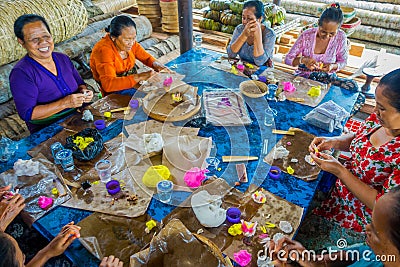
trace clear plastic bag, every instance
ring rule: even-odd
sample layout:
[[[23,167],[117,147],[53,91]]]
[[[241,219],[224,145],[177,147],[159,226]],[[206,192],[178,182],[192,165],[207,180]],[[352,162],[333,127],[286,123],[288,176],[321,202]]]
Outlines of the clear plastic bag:
[[[305,116],[302,118],[310,124],[323,129],[327,131],[332,132],[336,129],[343,129],[342,121],[350,115],[344,108],[338,105],[331,100],[326,102],[315,108]]]

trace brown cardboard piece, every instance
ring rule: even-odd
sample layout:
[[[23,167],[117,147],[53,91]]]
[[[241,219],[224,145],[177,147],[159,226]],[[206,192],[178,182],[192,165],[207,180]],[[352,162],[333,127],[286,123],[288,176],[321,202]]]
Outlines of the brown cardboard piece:
[[[312,181],[316,179],[321,170],[317,165],[313,166],[307,163],[304,159],[306,155],[309,155],[308,147],[311,143],[315,136],[296,128],[291,128],[288,130],[296,132],[294,136],[286,135],[280,140],[278,142],[268,155],[265,156],[264,161],[272,166],[278,166],[282,171],[287,172],[287,167],[290,166],[294,169],[294,174],[291,175],[303,180],[308,181]],[[280,146],[284,146],[289,152],[288,156],[281,159],[273,159],[274,154],[274,150]],[[297,164],[290,161],[294,158],[298,160]],[[289,141],[291,145],[287,145]]]

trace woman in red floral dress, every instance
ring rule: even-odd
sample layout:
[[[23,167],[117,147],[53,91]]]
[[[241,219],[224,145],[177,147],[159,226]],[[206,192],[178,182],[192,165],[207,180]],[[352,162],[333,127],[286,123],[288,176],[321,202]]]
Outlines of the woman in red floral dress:
[[[325,200],[320,207],[315,209],[314,213],[336,222],[342,227],[359,232],[363,232],[367,224],[371,222],[372,211],[377,199],[394,187],[400,185],[400,68],[391,72],[382,78],[376,90],[376,106],[373,112],[356,134],[348,134],[332,138],[318,137],[313,140],[309,148],[313,159],[322,169],[335,175],[338,179],[329,199]],[[351,152],[351,158],[343,165],[332,156],[321,152],[316,153],[315,147],[320,151],[333,149]]]

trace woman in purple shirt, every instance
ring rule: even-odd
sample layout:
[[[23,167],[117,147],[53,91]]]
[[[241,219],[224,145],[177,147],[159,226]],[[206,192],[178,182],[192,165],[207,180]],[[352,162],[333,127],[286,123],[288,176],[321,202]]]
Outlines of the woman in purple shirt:
[[[31,14],[21,16],[14,22],[14,32],[18,41],[27,51],[27,55],[22,58],[14,67],[10,75],[10,86],[11,90],[17,110],[20,116],[26,123],[31,133],[35,132],[74,111],[74,108],[81,107],[83,103],[90,102],[93,96],[93,92],[88,90],[84,82],[77,72],[68,56],[60,53],[53,52],[54,48],[54,44],[48,24],[42,16]]]
[[[309,29],[303,32],[299,37],[286,56],[285,61],[286,64],[299,67],[294,74],[307,78],[327,83],[331,82],[335,85],[349,89],[354,90],[358,88],[357,84],[353,80],[337,78],[336,72],[346,67],[349,52],[347,42],[347,38],[345,34],[340,28],[343,21],[343,13],[338,4],[333,4],[323,12],[318,21],[318,27]]]

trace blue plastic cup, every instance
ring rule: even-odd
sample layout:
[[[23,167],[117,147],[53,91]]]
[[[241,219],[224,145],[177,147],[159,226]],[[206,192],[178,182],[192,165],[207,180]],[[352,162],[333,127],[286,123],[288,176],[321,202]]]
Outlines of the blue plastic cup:
[[[168,203],[171,201],[173,188],[173,184],[171,181],[167,180],[163,180],[157,183],[157,190],[158,196],[160,201],[164,203]]]

